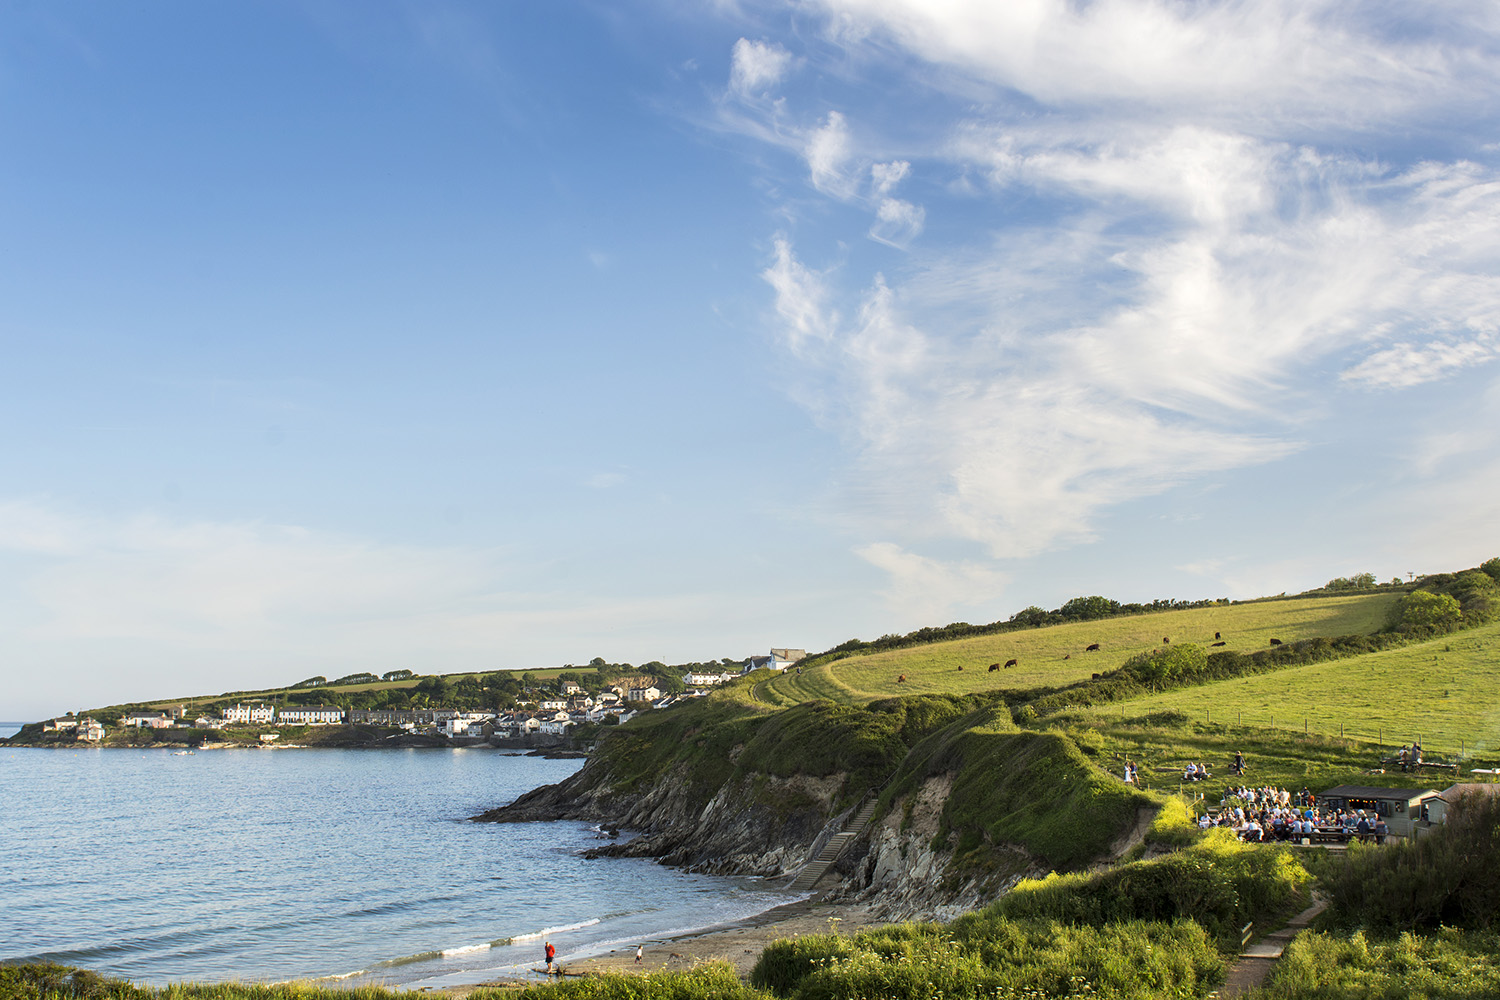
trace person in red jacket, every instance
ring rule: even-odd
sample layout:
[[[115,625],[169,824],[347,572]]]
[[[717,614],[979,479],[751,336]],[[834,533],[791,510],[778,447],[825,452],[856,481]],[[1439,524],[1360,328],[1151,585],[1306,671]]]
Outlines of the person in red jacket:
[[[545,950],[546,968],[549,975],[553,970],[555,959],[556,951],[554,946],[549,940],[545,944]]]

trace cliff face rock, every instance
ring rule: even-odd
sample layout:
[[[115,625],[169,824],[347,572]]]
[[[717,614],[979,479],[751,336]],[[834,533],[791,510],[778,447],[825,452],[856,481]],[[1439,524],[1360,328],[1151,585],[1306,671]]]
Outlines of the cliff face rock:
[[[855,852],[838,866],[841,882],[827,897],[868,904],[874,919],[897,921],[920,919],[948,920],[985,904],[1012,887],[1021,878],[1038,876],[1047,870],[1021,848],[1003,847],[987,851],[987,864],[978,868],[958,864],[951,846],[938,838],[942,812],[953,787],[953,775],[947,774],[926,778],[913,794],[897,801],[886,816],[874,823]]]
[[[638,831],[641,835],[626,843],[590,851],[592,857],[622,856],[659,858],[662,863],[714,874],[779,876],[799,868],[839,828],[848,811],[833,815],[833,804],[846,779],[846,775],[777,777],[760,773],[728,781],[704,804],[680,773],[670,773],[638,790],[620,792],[586,767],[567,781],[528,792],[513,803],[473,818],[481,822],[517,822],[572,819]]]

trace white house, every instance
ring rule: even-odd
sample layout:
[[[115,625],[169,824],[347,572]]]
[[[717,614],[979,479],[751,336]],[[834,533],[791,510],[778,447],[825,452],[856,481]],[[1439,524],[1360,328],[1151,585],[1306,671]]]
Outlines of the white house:
[[[689,687],[708,687],[717,685],[723,682],[725,675],[718,673],[700,673],[690,672],[683,675],[682,680]]]
[[[806,657],[806,651],[802,649],[780,648],[772,648],[769,656],[751,656],[745,663],[741,672],[748,673],[756,669],[768,668],[774,670],[783,671]]]
[[[495,713],[469,711],[455,714],[452,718],[444,720],[441,727],[443,734],[451,738],[456,736],[479,737],[488,737],[494,730]],[[484,730],[488,724],[489,732]]]
[[[343,723],[344,711],[339,706],[300,706],[283,708],[278,713],[278,721],[284,724],[319,725],[334,725]]]
[[[653,702],[660,698],[662,693],[658,688],[652,686],[648,687],[633,687],[628,689],[626,697],[629,702],[640,702],[642,701]]]
[[[554,699],[545,699],[540,702],[540,708],[544,711],[553,711],[562,710],[567,708],[567,701],[564,699]]]
[[[571,681],[564,681],[561,685],[561,690],[564,695],[574,695],[582,692],[583,688],[575,682]]]
[[[74,730],[79,725],[79,720],[70,715],[69,716],[52,719],[43,723],[43,732],[58,732]]]
[[[240,723],[245,724],[268,724],[275,720],[275,709],[271,706],[260,703],[250,705],[238,704],[225,708],[223,712],[224,721],[228,724]]]
[[[172,725],[173,719],[169,714],[160,712],[132,712],[121,717],[120,726],[140,728],[146,727],[153,728],[167,728]]]
[[[78,720],[76,728],[76,736],[80,741],[95,742],[102,740],[105,735],[105,728],[97,721],[87,717],[83,717]]]

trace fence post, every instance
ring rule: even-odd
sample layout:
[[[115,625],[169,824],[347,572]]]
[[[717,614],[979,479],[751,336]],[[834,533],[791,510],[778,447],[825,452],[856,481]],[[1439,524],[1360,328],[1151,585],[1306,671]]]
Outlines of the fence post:
[[[1339,727],[1339,731],[1340,739],[1344,738],[1344,726],[1342,722],[1341,722]]]

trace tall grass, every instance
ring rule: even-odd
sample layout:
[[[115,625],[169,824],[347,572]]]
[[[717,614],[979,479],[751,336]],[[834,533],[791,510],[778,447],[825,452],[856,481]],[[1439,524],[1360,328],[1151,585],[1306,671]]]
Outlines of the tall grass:
[[[470,1000],[603,1000],[769,1000],[764,992],[741,982],[732,967],[726,963],[711,963],[686,971],[666,971],[640,975],[611,974],[530,986],[521,990],[503,989],[481,990],[471,994]]]
[[[1500,997],[1500,938],[1491,933],[1446,928],[1428,936],[1407,933],[1393,939],[1371,941],[1362,930],[1347,934],[1303,933],[1293,941],[1263,987],[1243,996],[1245,1000],[1462,1000]]]
[[[270,985],[231,983],[209,984],[179,983],[157,988],[141,986],[88,971],[51,964],[29,964],[13,966],[0,966],[0,997],[4,1000],[399,1000],[403,995],[378,987],[326,988],[303,982]]]
[[[794,1000],[862,1000],[867,997],[912,1000],[982,998],[1106,997],[1121,1000],[1202,996],[1223,977],[1224,962],[1202,929],[1191,921],[1114,923],[1101,927],[1082,927],[1049,920],[996,920],[978,924],[911,924],[863,932],[850,938],[827,935],[775,943],[764,952],[752,975],[752,982]]]

